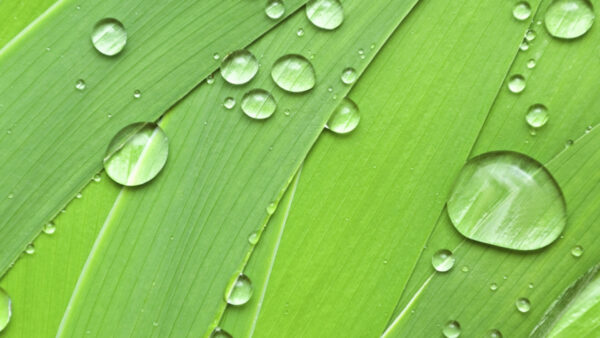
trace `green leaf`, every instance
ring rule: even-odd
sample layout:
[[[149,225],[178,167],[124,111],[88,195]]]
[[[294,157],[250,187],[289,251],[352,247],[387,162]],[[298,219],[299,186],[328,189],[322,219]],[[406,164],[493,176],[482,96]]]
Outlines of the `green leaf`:
[[[23,32],[30,24],[53,4],[55,3],[55,0],[47,0],[25,1],[9,0],[0,2],[0,22],[3,22],[0,26],[0,48],[6,44],[12,39],[19,34],[23,34]]]

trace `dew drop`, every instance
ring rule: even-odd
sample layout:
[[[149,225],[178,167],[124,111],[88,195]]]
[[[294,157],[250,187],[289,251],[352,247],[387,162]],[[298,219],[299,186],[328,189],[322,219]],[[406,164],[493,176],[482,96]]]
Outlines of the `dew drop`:
[[[530,29],[526,32],[525,37],[525,39],[530,42],[534,40],[536,37],[536,32]]]
[[[572,256],[577,258],[581,257],[584,251],[582,247],[583,246],[577,245],[571,249],[571,252]]]
[[[277,105],[274,98],[268,91],[261,89],[253,89],[245,94],[242,100],[241,104],[241,108],[244,113],[248,116],[254,119],[266,119],[273,115],[276,109]]]
[[[213,59],[215,60],[219,60],[220,58],[220,54],[218,53],[214,53],[213,55]]]
[[[524,313],[528,312],[530,310],[531,306],[530,301],[526,298],[519,298],[515,303],[516,306],[519,312]]]
[[[226,331],[220,328],[221,327],[216,327],[211,333],[210,338],[233,338],[233,336]]]
[[[547,9],[544,19],[545,26],[549,34],[557,38],[568,39],[573,39],[584,35],[591,27],[595,18],[592,6],[590,2],[586,0],[555,0]]]
[[[240,274],[227,294],[226,299],[227,303],[235,306],[242,305],[248,302],[251,297],[253,292],[253,288],[251,282],[249,278],[243,274]]]
[[[82,194],[81,193],[77,193],[75,197],[78,199],[81,199],[82,198]]]
[[[101,53],[108,56],[112,56],[121,52],[125,46],[127,41],[127,34],[125,29],[121,22],[113,18],[106,18],[97,22],[93,29],[91,37],[92,42],[95,48]]]
[[[536,61],[533,59],[529,59],[531,60],[528,60],[527,64],[527,68],[532,69],[536,66]]]
[[[25,253],[31,255],[35,253],[35,248],[33,244],[28,244],[25,249]]]
[[[525,20],[530,17],[531,13],[531,9],[530,5],[526,2],[518,2],[513,9],[513,15],[516,19],[521,21]]]
[[[208,76],[206,80],[206,83],[210,85],[211,84],[213,84],[215,80],[214,81],[214,77],[212,73],[211,75]]]
[[[265,12],[268,17],[275,20],[280,18],[284,15],[285,11],[285,7],[283,3],[280,1],[275,0],[277,1],[270,1],[265,9]]]
[[[528,286],[531,290],[532,289],[534,288],[534,284],[533,283],[529,283]]]
[[[231,109],[235,106],[236,102],[234,98],[230,97],[227,97],[224,101],[224,103],[223,104],[226,109]]]
[[[297,30],[297,36],[301,37],[302,36],[304,35],[304,29],[300,28]]]
[[[300,55],[294,54],[289,54],[278,59],[274,64],[271,71],[271,75],[275,83],[281,88],[287,91],[296,93],[305,92],[311,89],[315,86],[316,78],[314,69],[311,63],[307,59]]]
[[[47,234],[51,234],[55,233],[56,229],[54,222],[49,222],[43,226],[43,232]]]
[[[159,126],[153,123],[134,123],[124,128],[115,135],[108,148],[104,160],[104,167],[108,176],[116,182],[123,185],[130,186],[135,186],[143,184],[153,179],[162,169],[166,162],[168,154],[168,140],[166,135]]]
[[[462,272],[466,272],[465,273],[470,271],[469,267],[467,266],[463,266],[461,269]]]
[[[311,23],[320,28],[327,30],[331,30],[335,29],[341,25],[344,19],[344,15],[343,8],[339,0],[310,0],[306,6],[306,13],[307,17]]]
[[[9,323],[11,318],[12,312],[12,304],[11,299],[4,289],[0,288],[0,332],[4,330]]]
[[[527,40],[523,40],[521,44],[520,45],[519,49],[522,51],[525,51],[529,49],[529,44]]]
[[[516,250],[534,250],[548,245],[558,238],[566,224],[566,205],[562,194],[558,185],[546,168],[532,158],[515,152],[501,151],[483,154],[468,161],[461,171],[447,205],[448,213],[455,228],[467,238],[480,242]]]
[[[7,196],[8,199],[10,199],[14,198],[14,194],[13,193],[9,193]]]
[[[339,134],[344,134],[348,133],[352,131],[356,128],[360,121],[359,110],[357,106],[353,101],[348,98],[344,98],[340,103],[326,123],[326,127],[333,132]]]
[[[434,253],[432,257],[432,264],[435,270],[439,272],[445,272],[451,270],[455,262],[455,259],[451,251],[446,249],[441,249]]]
[[[351,84],[355,82],[358,76],[357,77],[357,73],[355,69],[350,67],[345,69],[344,70],[341,75],[341,79],[343,83],[347,84]]]
[[[499,330],[495,329],[489,331],[488,336],[491,338],[501,338],[503,337],[501,332]]]
[[[490,290],[492,291],[496,291],[498,289],[498,285],[495,283],[491,283],[490,286]]]
[[[101,176],[98,174],[97,174],[91,179],[95,182],[100,182],[101,180]]]
[[[246,50],[238,50],[229,54],[222,60],[220,70],[222,77],[228,82],[235,85],[245,84],[254,78],[258,71],[259,67],[256,57],[250,52]]]
[[[267,214],[271,215],[274,214],[275,211],[277,207],[278,206],[274,203],[270,203],[267,207],[266,209],[267,213]]]
[[[514,75],[509,79],[508,86],[509,90],[514,93],[518,93],[522,92],[525,88],[526,84],[525,79],[522,75]]]
[[[549,118],[548,110],[544,105],[540,104],[534,104],[528,109],[528,113],[526,115],[526,123],[533,128],[540,128],[546,124]]]
[[[442,331],[443,335],[447,338],[454,338],[459,337],[461,333],[461,329],[460,324],[456,321],[452,320],[448,322],[447,322],[444,327]]]
[[[258,244],[257,243],[259,239],[259,236],[257,232],[254,232],[250,234],[248,238],[248,242],[252,245]]]
[[[84,80],[80,79],[76,81],[75,87],[77,90],[82,91],[86,89],[86,84]]]

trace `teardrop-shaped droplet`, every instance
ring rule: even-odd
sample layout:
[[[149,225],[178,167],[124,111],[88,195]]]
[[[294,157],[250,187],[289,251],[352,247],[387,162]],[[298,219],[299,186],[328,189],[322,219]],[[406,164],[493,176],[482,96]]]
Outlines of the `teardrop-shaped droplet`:
[[[454,338],[459,337],[461,333],[461,329],[460,324],[456,321],[452,320],[448,322],[447,322],[444,327],[442,331],[443,335],[447,338]]]
[[[233,305],[242,305],[246,303],[250,300],[253,292],[253,288],[251,282],[249,278],[243,274],[240,274],[237,278],[227,295],[226,298],[227,303]]]
[[[435,270],[441,272],[445,272],[451,270],[455,262],[455,259],[451,251],[446,249],[436,251],[432,257],[432,264]]]
[[[211,333],[210,338],[233,338],[233,336],[226,331],[219,327],[216,327]]]
[[[509,90],[514,93],[518,93],[522,92],[525,88],[526,84],[525,78],[521,75],[514,75],[509,79],[508,86]]]
[[[357,106],[353,101],[348,98],[344,98],[336,108],[327,122],[326,127],[330,130],[336,133],[340,134],[344,134],[348,133],[352,131],[356,128],[360,121],[359,110]]]
[[[4,289],[0,288],[0,332],[4,330],[10,321],[12,313],[12,306],[11,299]]]
[[[248,238],[248,242],[252,245],[258,244],[259,236],[257,232],[254,232],[250,234]]]
[[[516,306],[519,312],[525,313],[530,311],[531,306],[530,301],[526,298],[519,298],[515,303]]]
[[[237,50],[227,55],[221,63],[220,71],[223,78],[228,82],[235,85],[244,84],[248,82],[257,74],[259,67],[256,57],[250,52],[246,50]]]
[[[166,162],[168,154],[168,140],[166,135],[160,127],[153,123],[135,123],[124,128],[118,132],[111,142],[107,150],[104,160],[104,167],[108,176],[116,182],[123,185],[130,186],[135,186],[143,184],[151,180],[159,174]]]
[[[276,109],[277,105],[274,98],[268,91],[261,89],[253,89],[244,95],[241,104],[242,111],[248,116],[254,119],[264,119],[268,118],[273,115]]]
[[[515,152],[492,152],[472,158],[463,168],[455,184],[454,189],[447,204],[447,210],[454,227],[463,235],[473,240],[501,247],[518,250],[535,250],[550,244],[559,237],[566,224],[566,205],[559,187],[547,169],[534,159]]]
[[[311,89],[315,86],[316,80],[315,72],[313,66],[307,59],[300,55],[294,54],[289,54],[278,59],[274,64],[271,71],[271,75],[276,84],[281,88],[287,91],[296,93],[305,92]]]
[[[356,70],[353,68],[350,67],[343,70],[341,77],[341,81],[345,84],[351,84],[355,82],[358,76]]]
[[[573,39],[584,35],[591,27],[595,19],[595,15],[591,3],[587,0],[555,0],[546,10],[544,21],[546,28],[549,34],[557,38],[568,39]]]
[[[513,9],[513,15],[516,19],[521,21],[525,20],[530,17],[531,13],[531,9],[530,5],[526,2],[518,2]]]
[[[530,107],[527,113],[526,118],[527,123],[533,128],[540,128],[546,124],[549,118],[548,110],[544,105],[540,104],[535,104]]]
[[[127,33],[122,23],[114,18],[105,18],[96,23],[93,29],[91,37],[92,42],[95,48],[101,53],[108,56],[112,56],[121,52],[125,46],[127,41]]]
[[[274,0],[275,1],[270,1],[267,5],[265,9],[265,12],[268,17],[275,20],[280,18],[284,15],[285,11],[285,7],[282,1]]]
[[[335,29],[341,25],[344,19],[344,13],[343,8],[339,0],[310,0],[306,6],[306,13],[307,17],[311,23],[320,28],[327,30],[331,30]]]

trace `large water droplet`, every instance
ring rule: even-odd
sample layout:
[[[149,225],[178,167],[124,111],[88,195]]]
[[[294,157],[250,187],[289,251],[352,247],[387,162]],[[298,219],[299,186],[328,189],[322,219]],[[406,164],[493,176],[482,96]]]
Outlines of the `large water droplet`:
[[[517,4],[516,4],[514,8],[513,9],[513,15],[516,19],[521,21],[526,19],[530,17],[531,13],[531,9],[530,5],[526,2],[521,2]]]
[[[274,0],[276,1],[270,1],[265,9],[265,12],[268,17],[272,19],[277,19],[281,18],[284,14],[285,12],[285,8],[284,4],[280,1]]]
[[[227,55],[222,61],[220,71],[223,78],[229,83],[237,85],[243,84],[248,82],[257,74],[259,66],[257,60],[253,54],[246,50],[237,50]]]
[[[0,332],[3,331],[10,321],[12,313],[12,307],[11,300],[9,296],[4,289],[0,288]]]
[[[591,27],[595,18],[592,6],[590,2],[586,0],[555,0],[547,9],[544,20],[547,31],[554,37],[566,39],[571,39],[579,37],[585,34]]]
[[[121,22],[113,18],[104,18],[95,24],[91,37],[92,42],[95,48],[101,53],[108,56],[112,56],[117,54],[122,51],[127,41],[127,34],[125,29]]]
[[[436,252],[432,257],[432,264],[435,270],[441,272],[445,272],[450,270],[453,266],[455,262],[455,259],[451,251],[446,249],[443,249]]]
[[[210,338],[233,338],[233,336],[226,331],[218,327],[211,332]]]
[[[306,6],[306,13],[307,17],[311,23],[320,28],[328,30],[332,30],[340,26],[344,19],[343,8],[339,0],[310,0]]]
[[[253,292],[253,288],[250,280],[246,275],[240,274],[237,278],[227,295],[226,298],[227,303],[233,305],[242,305],[248,302],[251,297]]]
[[[356,104],[351,100],[345,97],[336,108],[327,122],[326,127],[332,131],[339,134],[343,134],[348,133],[352,131],[356,128],[360,121],[359,110]]]
[[[549,118],[548,110],[544,105],[540,104],[535,104],[530,107],[526,116],[526,121],[531,127],[535,128],[539,128],[545,125]]]
[[[509,79],[508,86],[509,90],[514,93],[518,93],[522,92],[525,88],[526,84],[525,78],[521,75],[514,75]]]
[[[448,213],[456,229],[465,236],[473,240],[510,249],[523,250],[534,250],[545,246],[556,240],[566,225],[566,205],[559,187],[547,169],[536,161],[522,154],[511,152],[493,152],[478,156],[470,160],[461,171],[447,205]]]
[[[572,257],[573,256],[577,258],[581,257],[584,251],[582,246],[578,245],[575,245],[571,250]]]
[[[274,64],[271,71],[271,75],[276,84],[281,88],[287,91],[297,93],[308,91],[313,88],[316,82],[316,78],[314,69],[311,63],[307,59],[300,55],[294,54],[290,54],[279,58]]]
[[[124,128],[118,132],[111,142],[107,150],[104,160],[104,167],[108,176],[118,183],[128,186],[135,186],[143,184],[154,178],[162,169],[166,162],[168,154],[168,141],[167,137],[160,127],[153,123],[135,123]]]
[[[271,94],[267,91],[262,89],[253,89],[244,95],[241,104],[241,108],[244,113],[248,116],[255,119],[264,119],[268,118],[273,115],[276,109],[276,104],[275,100]]]
[[[461,333],[461,329],[460,324],[456,321],[452,320],[448,322],[447,322],[444,327],[442,331],[443,335],[448,338],[454,338],[459,337]]]
[[[526,312],[530,311],[531,306],[530,301],[526,298],[519,298],[515,303],[516,306],[519,312],[526,313]]]

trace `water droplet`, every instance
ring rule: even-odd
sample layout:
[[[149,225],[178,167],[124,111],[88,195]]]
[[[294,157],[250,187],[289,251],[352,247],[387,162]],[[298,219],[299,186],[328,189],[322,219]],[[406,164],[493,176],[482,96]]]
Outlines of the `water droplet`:
[[[226,331],[218,327],[211,332],[210,338],[233,338],[233,336]]]
[[[579,37],[585,34],[591,27],[595,18],[592,6],[590,2],[586,0],[555,0],[546,10],[544,21],[546,28],[549,34],[557,38],[567,39],[571,39]]]
[[[82,198],[82,194],[81,193],[77,193],[79,194],[75,194],[77,195],[75,196],[77,199],[81,199]]]
[[[521,21],[525,20],[530,17],[531,13],[531,9],[530,5],[526,2],[519,2],[513,9],[513,15],[516,19]]]
[[[12,199],[14,196],[14,194],[13,193],[9,193],[7,196],[8,199]]]
[[[118,132],[111,142],[107,150],[104,160],[104,167],[108,176],[116,182],[123,185],[130,186],[135,186],[143,184],[154,178],[162,169],[166,163],[168,152],[168,141],[167,137],[160,127],[153,123],[134,123],[124,128]]]
[[[4,330],[10,321],[12,313],[12,308],[11,299],[4,289],[0,288],[0,332]]]
[[[279,58],[274,64],[271,71],[271,75],[276,84],[281,88],[287,91],[297,93],[308,91],[313,88],[316,82],[316,78],[313,66],[307,59],[300,55],[294,54],[290,54]]]
[[[498,289],[498,285],[495,283],[491,283],[490,286],[490,290],[492,291],[496,291]]]
[[[76,81],[75,88],[80,91],[82,91],[86,88],[86,84],[84,80],[80,79]]]
[[[531,42],[532,41],[536,38],[536,32],[530,29],[526,32],[525,37],[526,40]]]
[[[93,178],[92,180],[96,182],[100,182],[101,180],[101,176],[98,174],[96,174]]]
[[[220,71],[223,78],[228,82],[235,85],[245,84],[251,80],[257,74],[259,67],[256,57],[250,52],[246,50],[237,50],[227,55],[222,61]]]
[[[340,134],[344,134],[348,133],[352,131],[356,128],[360,121],[359,110],[357,106],[353,101],[348,98],[344,98],[340,103],[326,123],[326,128],[336,133]]]
[[[241,108],[244,113],[248,116],[255,119],[264,119],[268,118],[273,115],[275,111],[277,106],[275,100],[271,94],[267,91],[262,89],[253,89],[245,94],[242,100],[241,104]]]
[[[137,99],[141,98],[141,91],[139,90],[135,90],[133,96],[136,100]]]
[[[230,97],[228,97],[224,100],[224,104],[223,104],[226,109],[231,109],[235,106],[236,102],[234,98]]]
[[[43,232],[47,234],[51,234],[55,233],[56,229],[54,222],[49,222],[43,226]]]
[[[230,290],[227,294],[226,300],[228,304],[235,305],[242,305],[248,302],[251,297],[253,292],[253,288],[251,282],[249,278],[243,274],[240,274],[237,278]]]
[[[445,272],[451,270],[455,262],[455,259],[451,251],[446,249],[442,249],[437,251],[432,257],[432,264],[435,270],[439,272]]]
[[[215,80],[214,79],[214,75],[212,74],[208,76],[206,80],[206,83],[210,85],[211,84],[213,84]]]
[[[220,54],[218,53],[214,53],[213,55],[213,59],[215,60],[219,60],[220,58]]]
[[[503,337],[500,331],[496,329],[491,329],[493,330],[490,330],[488,335],[489,335],[490,338],[501,338]]]
[[[285,7],[283,3],[280,1],[270,1],[265,9],[265,12],[268,17],[275,20],[280,18],[284,15],[285,11]]]
[[[508,278],[507,274],[506,276],[505,274],[503,277],[504,280],[507,280]]]
[[[461,269],[461,271],[467,273],[465,272],[469,272],[469,270],[470,270],[468,266],[463,266]]]
[[[514,93],[518,93],[522,92],[525,88],[526,84],[525,79],[522,75],[514,75],[509,79],[508,86],[509,90]]]
[[[581,257],[584,251],[582,247],[582,246],[579,245],[572,247],[571,252],[572,256],[576,257],[577,258]]]
[[[540,104],[535,104],[530,107],[526,116],[526,122],[533,128],[539,128],[545,125],[549,118],[548,110],[544,105]]]
[[[297,32],[297,36],[301,37],[302,36],[304,35],[304,30],[301,28],[299,28]]]
[[[254,232],[250,234],[248,238],[248,242],[252,245],[258,244],[257,243],[259,239],[259,236],[257,232]]]
[[[570,139],[568,141],[567,139],[565,146],[567,147],[571,147],[574,143],[574,141]]]
[[[108,56],[112,56],[121,52],[125,46],[127,41],[127,34],[125,29],[121,22],[113,18],[104,18],[95,24],[91,37],[92,42],[95,48],[101,53]]]
[[[531,305],[528,299],[526,298],[519,298],[515,303],[516,306],[519,312],[524,313],[528,312],[530,310],[531,306]]]
[[[343,8],[339,0],[310,0],[306,6],[306,13],[307,17],[311,23],[320,28],[327,30],[331,30],[335,29],[341,25],[344,19]]]
[[[341,78],[342,82],[346,84],[351,84],[355,82],[358,76],[357,77],[357,72],[352,68],[346,68],[342,73]]]
[[[529,49],[529,44],[527,40],[523,40],[521,44],[520,45],[519,49],[522,51],[525,51]]]
[[[534,59],[530,59],[529,61],[528,59],[527,66],[529,69],[533,69],[536,65],[536,61]]]
[[[518,250],[532,250],[541,248],[556,240],[566,225],[566,205],[562,194],[558,185],[546,168],[532,158],[513,152],[502,151],[487,153],[473,158],[463,167],[447,205],[448,213],[456,229],[467,238],[496,246]]]
[[[528,287],[531,289],[535,288],[534,287],[534,284],[533,283],[529,283]]]
[[[26,247],[24,252],[27,254],[31,255],[35,253],[35,248],[33,244],[28,244]]]
[[[267,207],[266,209],[267,213],[267,214],[271,215],[274,214],[275,211],[277,207],[278,206],[274,203],[270,203]]]
[[[460,324],[456,321],[452,320],[448,322],[447,322],[444,327],[442,331],[443,335],[448,338],[454,338],[459,337],[461,333],[461,329]]]

